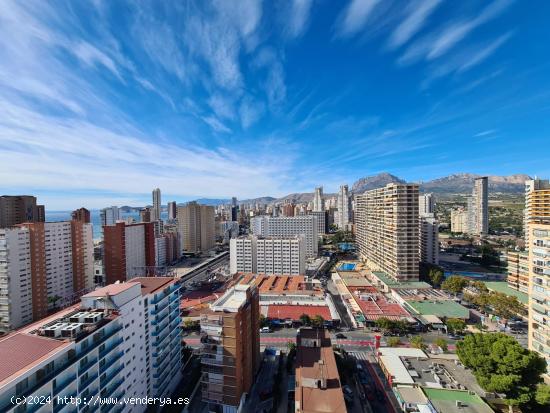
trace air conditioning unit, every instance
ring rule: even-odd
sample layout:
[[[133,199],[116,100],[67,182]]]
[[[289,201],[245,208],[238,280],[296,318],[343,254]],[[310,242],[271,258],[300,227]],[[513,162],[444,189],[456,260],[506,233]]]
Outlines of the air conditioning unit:
[[[43,332],[46,337],[53,337],[53,338],[62,336],[61,335],[61,329],[68,323],[62,323],[60,322],[44,328]]]
[[[62,337],[75,338],[82,330],[83,324],[79,323],[71,323],[66,325],[61,329],[61,333]]]
[[[84,322],[84,318],[89,314],[86,312],[78,312],[70,317],[69,320],[72,323],[80,323]]]
[[[84,319],[84,323],[94,324],[98,322],[104,318],[104,313],[102,312],[96,312],[94,313],[88,313]]]

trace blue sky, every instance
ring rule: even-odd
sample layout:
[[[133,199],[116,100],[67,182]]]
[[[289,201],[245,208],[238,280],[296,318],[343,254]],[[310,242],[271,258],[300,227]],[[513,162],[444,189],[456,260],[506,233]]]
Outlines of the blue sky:
[[[342,1],[316,0],[276,1],[120,1],[4,1],[0,9],[0,193],[35,193],[49,209],[68,209],[83,205],[94,208],[115,204],[142,204],[150,201],[150,191],[157,186],[163,190],[163,201],[208,197],[251,197],[307,191],[320,184],[329,192],[360,177],[387,171],[414,182],[457,173],[550,175],[550,50],[549,1],[412,1],[364,0]]]

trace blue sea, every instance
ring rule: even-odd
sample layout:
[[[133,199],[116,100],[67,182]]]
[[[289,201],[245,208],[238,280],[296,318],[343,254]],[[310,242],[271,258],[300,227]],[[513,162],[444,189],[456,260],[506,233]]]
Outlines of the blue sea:
[[[71,220],[71,211],[50,211],[46,210],[45,215],[46,221],[50,222],[54,222],[65,221]],[[100,210],[90,210],[91,220],[92,225],[93,223],[93,236],[94,240],[101,239],[102,235],[101,226],[100,214]],[[138,223],[140,219],[139,212],[124,212],[120,211],[120,219],[124,220],[125,219],[130,217],[134,218]],[[167,218],[167,212],[163,211],[161,214],[161,219],[166,220]]]

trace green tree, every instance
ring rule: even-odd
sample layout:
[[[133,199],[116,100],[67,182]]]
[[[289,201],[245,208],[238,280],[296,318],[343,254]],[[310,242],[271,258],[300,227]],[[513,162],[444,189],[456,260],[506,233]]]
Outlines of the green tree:
[[[448,348],[447,341],[443,338],[440,337],[435,340],[435,344],[441,348],[444,352],[447,352]]]
[[[505,393],[508,406],[532,406],[537,403],[536,397],[538,385],[542,380],[541,376],[546,370],[546,363],[544,359],[534,352],[525,349],[513,338],[500,333],[478,334],[468,336],[457,344],[457,355],[464,366],[471,369],[481,387],[490,392]],[[542,390],[540,400],[545,401],[544,392]]]
[[[398,330],[404,332],[408,330],[409,326],[409,325],[406,321],[400,320],[396,321],[394,321],[393,324],[392,329]]]
[[[394,326],[394,322],[385,317],[381,317],[375,321],[376,326],[384,330],[389,330],[393,328]]]
[[[550,386],[548,385],[543,384],[539,384],[536,392],[535,399],[537,403],[538,404],[542,406],[548,406],[546,411],[549,411],[550,407]]]
[[[307,326],[311,325],[311,319],[308,314],[303,314],[300,316],[300,320],[302,324],[302,325]]]
[[[468,284],[468,280],[461,276],[456,275],[452,275],[445,280],[441,285],[442,289],[456,295],[463,291],[463,290]]]
[[[324,323],[324,319],[322,316],[318,315],[315,315],[312,320],[312,324],[317,327],[322,327]]]
[[[261,327],[265,327],[269,326],[269,322],[267,318],[262,314],[260,314],[260,319],[259,317]]]
[[[462,333],[466,327],[466,324],[464,320],[453,318],[451,318],[446,321],[446,325],[449,331],[449,332],[453,333],[458,334]]]
[[[431,268],[429,272],[428,276],[431,281],[431,284],[435,287],[439,287],[442,283],[444,280],[444,271],[439,268]]]
[[[288,341],[287,344],[287,349],[289,353],[292,351],[296,350],[296,343],[292,341]]]
[[[424,349],[426,346],[422,337],[423,336],[415,336],[411,338],[410,343],[412,347],[420,349]]]
[[[398,347],[401,342],[399,338],[400,337],[389,337],[387,340],[387,345],[390,347]]]
[[[484,292],[488,292],[488,289],[483,281],[471,281],[470,284],[470,286],[474,288],[481,293]]]

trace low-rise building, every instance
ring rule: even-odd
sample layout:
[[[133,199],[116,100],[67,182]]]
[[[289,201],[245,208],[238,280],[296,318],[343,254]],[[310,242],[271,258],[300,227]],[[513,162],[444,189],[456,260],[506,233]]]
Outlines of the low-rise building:
[[[341,413],[347,412],[339,375],[329,333],[323,329],[302,328],[298,334],[297,339],[295,388],[295,413],[324,413],[328,412]]]

